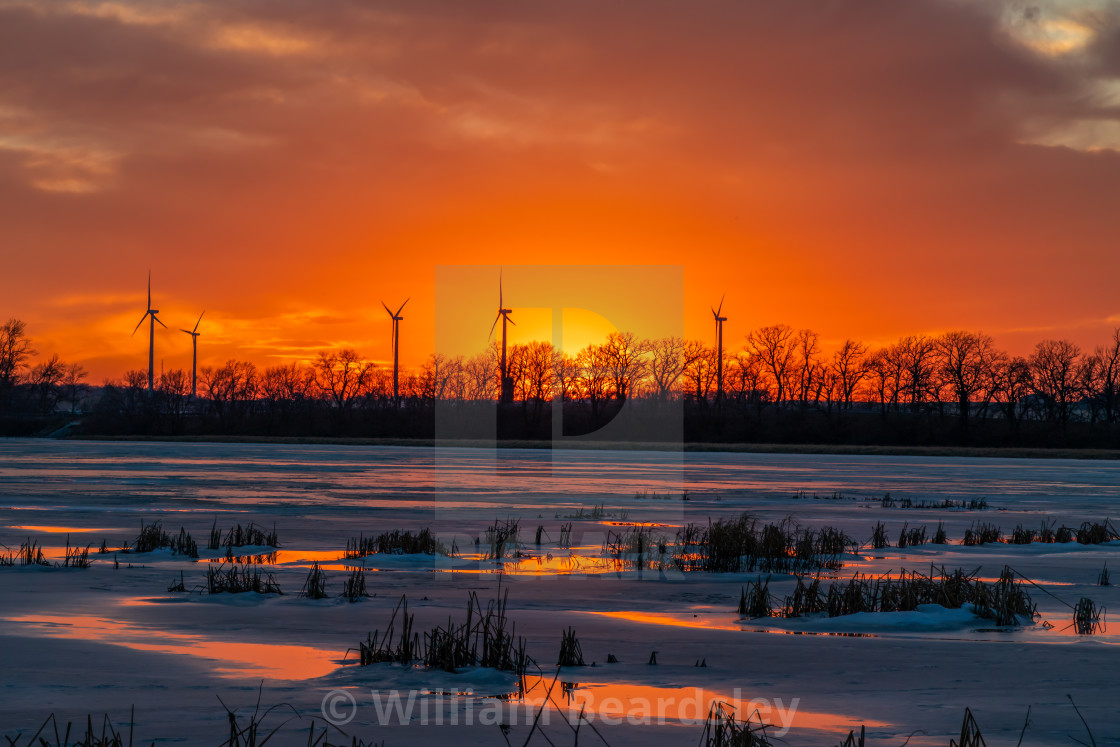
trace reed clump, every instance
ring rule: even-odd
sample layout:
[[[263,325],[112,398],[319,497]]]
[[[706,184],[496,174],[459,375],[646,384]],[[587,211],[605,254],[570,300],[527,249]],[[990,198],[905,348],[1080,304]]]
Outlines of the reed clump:
[[[790,573],[798,574],[821,569],[838,569],[842,567],[842,555],[849,548],[854,549],[858,544],[838,529],[828,526],[816,530],[798,526],[790,517],[778,523],[762,523],[746,513],[738,517],[721,519],[704,526],[690,523],[678,530],[673,548],[672,564],[681,571],[743,572]]]
[[[448,555],[449,551],[432,533],[430,528],[423,528],[414,533],[410,531],[394,530],[383,532],[375,536],[367,537],[363,535],[349,539],[343,557],[347,559],[356,559],[379,553],[399,555],[424,554],[433,555]]]
[[[755,582],[749,582],[742,588],[738,611],[739,615],[753,619],[768,617],[772,616],[773,612],[772,596],[769,591],[769,575],[764,582],[760,576]]]
[[[519,549],[519,520],[513,519],[507,519],[503,521],[497,520],[485,531],[485,542],[489,547],[487,559],[501,559],[515,554]]]
[[[1084,522],[1076,532],[1076,541],[1081,544],[1102,544],[1120,539],[1120,535],[1109,519],[1106,519],[1102,522]]]
[[[1076,633],[1080,635],[1091,635],[1097,633],[1102,633],[1106,631],[1105,608],[1098,608],[1092,599],[1083,596],[1078,602],[1074,609],[1074,619],[1073,623]]]
[[[185,529],[181,527],[178,535],[171,535],[163,529],[162,522],[158,520],[150,524],[141,523],[140,531],[132,547],[131,551],[138,553],[146,553],[161,549],[170,549],[174,554],[183,555],[193,558],[198,558],[197,543]],[[124,553],[131,550],[126,546]]]
[[[966,708],[962,724],[959,740],[950,740],[950,747],[986,747],[986,743],[981,733],[978,725],[970,709]]]
[[[312,566],[309,570],[308,574],[300,591],[300,595],[311,599],[323,599],[328,597],[326,590],[326,576],[324,571],[320,567],[318,562],[313,562]]]
[[[531,660],[526,653],[524,639],[516,637],[516,631],[507,614],[508,590],[501,598],[489,601],[484,610],[475,593],[470,592],[464,622],[456,623],[450,619],[445,626],[437,626],[422,634],[415,630],[414,616],[408,612],[407,597],[403,595],[394,612],[384,633],[378,630],[367,636],[367,641],[359,643],[359,664],[363,666],[388,662],[409,665],[417,662],[453,673],[463,666],[476,666],[512,672],[522,676],[527,672]]]
[[[92,564],[89,558],[89,550],[92,545],[87,545],[83,548],[78,546],[71,547],[69,540],[69,536],[67,536],[64,552],[64,559],[62,565],[64,567],[85,568],[89,568]]]
[[[732,708],[723,702],[714,702],[710,707],[705,723],[700,742],[701,747],[772,747],[772,742],[766,737],[764,724],[760,716],[757,726],[749,718],[745,721],[741,722],[736,719]]]
[[[808,580],[800,575],[793,593],[787,596],[777,616],[794,618],[824,612],[831,618],[864,612],[912,611],[925,604],[936,604],[955,610],[970,605],[975,614],[1003,626],[1018,624],[1018,616],[1033,617],[1036,611],[1034,604],[1013,571],[1006,567],[997,582],[986,582],[976,577],[976,572],[968,573],[959,569],[951,573],[931,567],[930,574],[902,570],[897,577],[886,574],[876,577],[857,574],[847,581],[831,583],[823,590],[819,577]]]
[[[885,549],[889,545],[886,533],[886,529],[881,521],[874,526],[872,537],[870,541],[870,546],[874,549]]]
[[[931,510],[984,510],[990,507],[985,498],[977,498],[965,500],[944,499],[940,501],[931,501],[927,500],[915,501],[909,498],[896,499],[891,497],[890,493],[886,493],[879,503],[882,508],[918,509]]]
[[[651,527],[629,527],[618,531],[609,530],[602,551],[605,556],[612,558],[616,561],[642,567],[648,565],[659,569],[668,565],[668,546],[666,538],[659,536],[655,537]]]
[[[276,548],[280,547],[275,523],[271,531],[267,531],[257,526],[251,522],[244,527],[239,523],[224,533],[217,526],[216,518],[210,532],[208,548],[212,550],[227,548],[227,553],[234,548],[252,546],[260,546]]]
[[[182,570],[180,573],[180,578],[176,581],[172,581],[168,588],[168,593],[185,593],[187,590]]]
[[[263,594],[275,594],[282,595],[282,591],[271,573],[263,573],[260,569],[249,566],[233,565],[226,569],[226,563],[218,564],[210,563],[207,572],[207,589],[210,594],[216,594],[225,592],[234,593],[241,593],[252,592]]]
[[[1033,529],[1024,527],[1021,523],[1015,527],[1008,540],[1009,544],[1013,544],[1024,545],[1034,543],[1039,536],[1038,531]]]
[[[900,549],[913,546],[920,546],[927,543],[926,531],[925,527],[920,527],[910,528],[906,522],[902,527],[897,545]]]
[[[18,564],[21,566],[48,566],[50,565],[37,541],[28,538],[20,547],[17,554]]]
[[[355,602],[364,597],[369,597],[366,587],[366,575],[364,569],[357,568],[352,570],[350,574],[343,585],[343,590],[341,596],[351,602]]]
[[[39,728],[25,743],[21,743],[21,733],[13,737],[5,737],[9,747],[19,747],[24,744],[28,747],[124,747],[133,743],[132,727],[135,722],[134,711],[129,721],[129,731],[126,736],[116,730],[107,713],[100,720],[100,729],[95,731],[92,715],[87,715],[87,726],[84,732],[76,732],[73,722],[67,722],[65,727],[61,727],[54,713],[50,714]],[[76,741],[70,742],[72,731],[80,737]],[[49,740],[53,732],[53,741]]]
[[[585,666],[581,645],[575,633],[574,627],[570,627],[563,632],[557,665],[562,667]]]
[[[997,526],[986,522],[982,522],[966,529],[962,544],[968,546],[973,546],[994,543],[998,543],[1003,541],[1002,530]]]

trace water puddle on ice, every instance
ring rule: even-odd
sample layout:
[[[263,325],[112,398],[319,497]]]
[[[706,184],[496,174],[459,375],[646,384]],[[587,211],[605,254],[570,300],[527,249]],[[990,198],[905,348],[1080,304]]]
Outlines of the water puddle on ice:
[[[217,663],[212,671],[222,677],[291,680],[304,680],[324,676],[339,667],[340,653],[306,646],[217,640],[199,635],[142,627],[106,618],[78,615],[53,616],[49,615],[26,615],[4,618],[9,622],[18,623],[29,633],[49,637],[93,641],[127,648],[137,651],[184,655]]]
[[[582,614],[625,620],[638,623],[680,627],[736,631],[744,630],[742,626],[734,622],[727,621],[728,615],[702,615],[694,613],[673,613],[626,611],[586,611]]]
[[[537,707],[544,702],[552,685],[551,701],[569,711],[573,717],[581,712],[600,720],[627,719],[637,723],[661,723],[674,722],[684,725],[702,724],[714,705],[721,702],[739,720],[759,721],[779,729],[791,728],[836,731],[859,729],[861,725],[877,728],[890,724],[843,714],[815,712],[800,708],[800,699],[758,698],[743,690],[718,691],[697,687],[666,686],[614,681],[552,682],[551,678],[528,677],[522,701]]]
[[[57,534],[84,533],[115,531],[110,529],[95,527],[78,527],[47,525],[10,525],[10,529],[40,533]]]
[[[583,613],[598,616],[625,620],[638,623],[687,628],[797,635],[835,636],[840,637],[881,637],[876,634],[851,632],[803,631],[761,627],[749,627],[752,621],[744,619],[729,621],[730,614],[724,613],[705,614],[701,613],[678,613],[619,611],[588,611]]]

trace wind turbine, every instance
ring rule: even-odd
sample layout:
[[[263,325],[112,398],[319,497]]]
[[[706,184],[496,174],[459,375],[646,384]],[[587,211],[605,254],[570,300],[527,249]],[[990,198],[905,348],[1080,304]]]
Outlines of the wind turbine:
[[[716,326],[717,344],[717,389],[716,400],[717,404],[722,403],[723,393],[723,325],[727,320],[726,317],[721,316],[722,306],[724,301],[725,295],[723,295],[718,308],[711,308]]]
[[[192,399],[196,398],[197,384],[197,339],[200,334],[197,330],[202,317],[205,312],[201,313],[196,324],[192,330],[181,329],[181,331],[192,336],[192,391],[191,395]]]
[[[399,322],[404,319],[400,314],[410,298],[406,299],[394,314],[383,300],[382,304],[389,316],[392,322],[393,377],[393,395],[395,404],[399,407]]]
[[[499,318],[502,320],[502,339],[500,369],[501,382],[500,393],[500,401],[505,404],[513,401],[513,386],[508,376],[507,365],[507,323],[517,325],[509,317],[513,310],[504,307],[501,274],[500,272],[499,285],[499,308],[488,337],[492,337]]]
[[[160,310],[152,309],[151,300],[151,293],[150,286],[151,274],[149,270],[148,287],[148,297],[146,311],[137,325],[132,334],[134,336],[146,318],[150,317],[149,322],[150,326],[149,335],[149,354],[148,387],[149,394],[153,393],[154,389],[154,324],[157,322],[166,329],[166,325],[156,317]]]

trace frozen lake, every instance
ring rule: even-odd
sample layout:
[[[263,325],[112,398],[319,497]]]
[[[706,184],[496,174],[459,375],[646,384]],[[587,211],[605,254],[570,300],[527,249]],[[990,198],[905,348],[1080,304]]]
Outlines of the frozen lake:
[[[228,736],[228,719],[219,702],[251,711],[263,680],[262,704],[289,703],[299,715],[271,743],[305,744],[312,717],[324,723],[324,702],[340,697],[356,706],[341,729],[360,738],[395,744],[503,744],[497,721],[510,724],[510,742],[524,742],[542,685],[521,700],[493,700],[516,687],[507,674],[479,669],[452,674],[386,664],[358,668],[346,652],[386,623],[404,593],[420,630],[462,615],[469,590],[487,600],[508,589],[510,618],[549,681],[564,628],[575,626],[588,666],[563,671],[570,702],[585,706],[609,744],[695,744],[712,699],[750,703],[787,744],[834,745],[865,723],[870,744],[945,744],[959,733],[964,707],[971,708],[989,745],[1015,744],[1031,708],[1024,744],[1070,744],[1070,736],[1089,741],[1067,693],[1088,721],[1098,744],[1120,739],[1120,638],[1112,628],[1089,637],[1073,634],[1070,605],[1087,596],[1103,607],[1119,610],[1116,586],[1095,585],[1102,567],[1120,568],[1120,543],[961,546],[965,531],[984,521],[1003,528],[1078,525],[1114,516],[1120,503],[1120,463],[1101,461],[752,454],[454,449],[303,445],[0,441],[0,542],[12,551],[33,540],[51,563],[62,560],[65,543],[108,547],[88,568],[0,567],[0,644],[5,652],[0,734],[32,733],[50,713],[77,722],[106,713],[120,723],[136,705],[136,737],[215,745]],[[736,610],[742,587],[762,574],[661,571],[614,563],[602,547],[615,534],[645,524],[652,538],[672,538],[679,528],[746,513],[768,523],[791,518],[804,527],[837,526],[863,546],[824,575],[830,580],[942,566],[994,579],[1006,564],[1027,579],[1040,616],[1017,628],[998,628],[962,610],[878,613],[821,619],[741,619]],[[204,548],[211,529],[251,523],[277,532],[280,549],[264,561],[285,594],[202,594],[208,561],[222,555]],[[458,557],[379,555],[349,561],[341,555],[352,538],[429,527]],[[112,552],[136,539],[142,521],[177,535],[181,526],[199,542],[200,561],[162,550],[143,554]],[[520,520],[519,556],[497,562],[480,559],[476,541],[494,521]],[[893,544],[903,527],[944,528],[950,544],[871,550],[866,545],[879,521]],[[383,722],[371,691],[420,693],[409,723]],[[353,567],[365,567],[371,597],[351,605],[336,594]],[[326,570],[328,599],[303,599],[298,593],[314,560]],[[572,734],[556,715],[547,731],[556,744],[571,744]],[[791,575],[773,573],[770,593],[784,597],[796,583]],[[166,591],[182,575],[187,593]],[[983,498],[981,511],[955,507]],[[563,526],[570,525],[571,542],[558,541]],[[663,711],[646,719],[647,704]]]

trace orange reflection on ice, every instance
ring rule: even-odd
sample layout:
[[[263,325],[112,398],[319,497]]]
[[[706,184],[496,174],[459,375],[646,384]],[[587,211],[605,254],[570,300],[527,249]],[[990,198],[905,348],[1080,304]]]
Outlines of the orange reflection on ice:
[[[740,721],[761,722],[778,730],[775,736],[782,736],[790,728],[836,731],[858,729],[862,726],[883,727],[888,723],[842,714],[815,712],[802,708],[800,698],[765,697],[736,688],[729,692],[710,690],[698,687],[656,686],[627,682],[591,682],[569,683],[558,682],[553,686],[551,700],[576,716],[581,711],[607,723],[612,718],[633,722],[661,724],[675,722],[687,725],[703,723],[714,704],[720,703]],[[527,677],[525,701],[538,706],[545,701],[552,678]],[[567,677],[579,677],[575,669],[565,671]]]
[[[681,627],[739,631],[743,630],[742,625],[712,619],[716,616],[701,615],[697,613],[668,613],[629,611],[588,611],[583,614],[588,614],[646,624],[652,624]],[[729,616],[725,612],[721,617],[725,618]]]
[[[218,662],[214,672],[223,677],[301,680],[324,676],[338,667],[339,653],[299,645],[269,644],[216,640],[202,636],[134,626],[116,620],[82,615],[51,616],[47,615],[28,615],[5,618],[11,622],[21,623],[33,631],[49,637],[94,641],[141,651],[185,655]]]
[[[86,533],[102,531],[112,531],[107,529],[92,527],[94,528],[73,527],[46,525],[10,525],[11,529],[52,534],[77,533]]]

